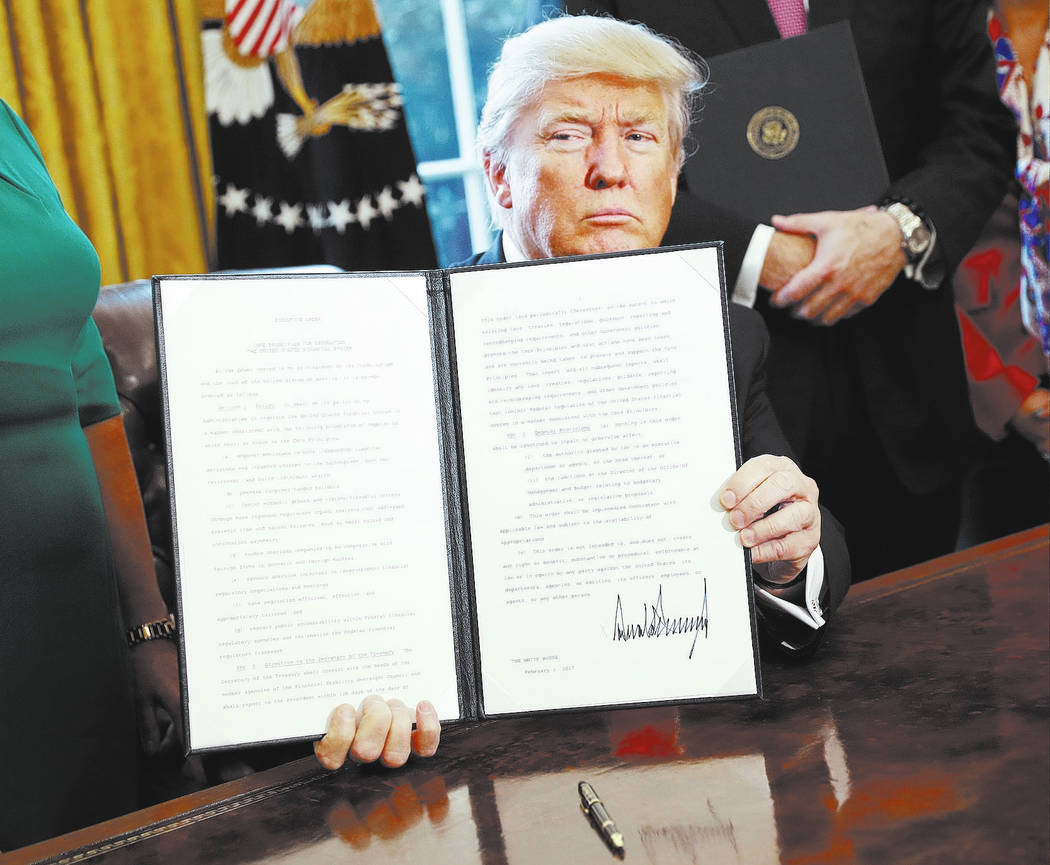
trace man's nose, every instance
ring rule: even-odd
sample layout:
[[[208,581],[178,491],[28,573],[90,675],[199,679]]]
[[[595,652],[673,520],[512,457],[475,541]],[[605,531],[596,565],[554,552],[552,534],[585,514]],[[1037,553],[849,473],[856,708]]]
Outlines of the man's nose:
[[[623,186],[626,182],[628,177],[628,169],[621,141],[605,139],[593,142],[589,150],[589,159],[587,179],[588,188],[601,189]]]

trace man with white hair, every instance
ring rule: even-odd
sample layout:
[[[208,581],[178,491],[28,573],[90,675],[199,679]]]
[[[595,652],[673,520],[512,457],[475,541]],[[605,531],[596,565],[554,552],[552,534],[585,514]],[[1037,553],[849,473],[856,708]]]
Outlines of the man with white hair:
[[[461,264],[472,265],[656,247],[664,236],[676,194],[678,172],[684,157],[682,143],[694,99],[705,83],[701,65],[678,46],[643,27],[605,18],[581,16],[552,18],[506,41],[491,74],[477,142],[494,213],[502,231],[491,248]],[[818,487],[795,465],[765,393],[764,361],[769,339],[757,312],[730,304],[730,325],[744,462],[717,495],[744,547],[750,548],[758,589],[758,612],[765,639],[789,654],[805,654],[814,650],[827,628],[816,624],[828,618],[844,597],[850,582],[850,566],[841,529],[831,515],[818,506]]]

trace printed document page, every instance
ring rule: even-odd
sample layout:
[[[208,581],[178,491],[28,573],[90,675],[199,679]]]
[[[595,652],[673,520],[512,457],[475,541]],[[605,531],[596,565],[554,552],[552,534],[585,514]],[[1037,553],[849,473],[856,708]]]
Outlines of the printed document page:
[[[340,277],[164,279],[159,280],[183,632],[191,747],[197,749],[321,734],[333,707],[376,693],[413,704],[424,697],[434,702],[442,719],[459,717],[436,412],[424,276]]]
[[[750,694],[757,692],[745,558],[715,497],[736,467],[717,251],[711,247],[450,274],[485,714]]]

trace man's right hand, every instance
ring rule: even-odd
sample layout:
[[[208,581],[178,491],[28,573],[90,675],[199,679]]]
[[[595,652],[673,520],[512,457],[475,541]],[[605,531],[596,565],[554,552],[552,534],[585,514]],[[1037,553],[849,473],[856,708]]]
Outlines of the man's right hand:
[[[796,464],[788,457],[765,454],[749,459],[727,481],[718,499],[728,513],[728,522],[738,533],[742,546],[750,549],[753,564],[764,565],[768,580],[777,583],[789,583],[806,567],[810,556],[820,543],[821,515],[817,504],[819,492],[815,481],[803,474]]]

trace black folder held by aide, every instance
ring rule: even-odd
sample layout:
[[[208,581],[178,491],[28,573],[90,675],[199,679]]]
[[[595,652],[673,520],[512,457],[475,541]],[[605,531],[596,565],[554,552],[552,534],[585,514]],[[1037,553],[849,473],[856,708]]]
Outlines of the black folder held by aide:
[[[878,202],[888,186],[888,175],[848,21],[842,21],[794,38],[768,42],[709,58],[710,80],[690,136],[699,146],[684,168],[687,186],[694,195],[766,223],[772,215],[835,209],[850,209]]]

